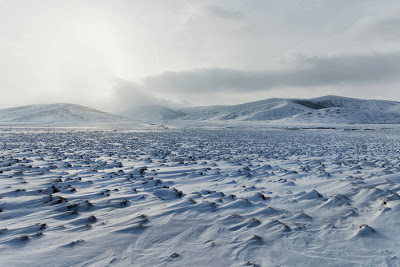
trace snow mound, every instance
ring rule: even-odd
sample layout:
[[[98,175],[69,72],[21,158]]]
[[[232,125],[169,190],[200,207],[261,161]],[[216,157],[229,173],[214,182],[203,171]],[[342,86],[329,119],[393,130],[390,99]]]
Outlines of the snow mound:
[[[162,188],[164,189],[157,189],[153,191],[153,194],[157,197],[163,200],[168,200],[180,198],[183,196],[183,193],[180,191],[176,189]]]
[[[319,192],[314,189],[314,190],[311,191],[300,197],[299,198],[300,200],[304,200],[319,199],[323,197]]]
[[[365,224],[361,225],[360,224],[359,228],[354,236],[355,237],[370,237],[374,235],[376,231],[371,227]]]

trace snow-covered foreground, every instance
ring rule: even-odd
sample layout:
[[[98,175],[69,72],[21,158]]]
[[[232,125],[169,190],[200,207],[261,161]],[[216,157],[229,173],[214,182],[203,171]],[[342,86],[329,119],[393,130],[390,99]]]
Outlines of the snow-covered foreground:
[[[0,261],[2,266],[107,266],[258,266],[400,266],[400,225],[400,136],[396,130],[354,131],[331,130],[237,129],[130,131],[61,129],[2,129],[0,133]]]

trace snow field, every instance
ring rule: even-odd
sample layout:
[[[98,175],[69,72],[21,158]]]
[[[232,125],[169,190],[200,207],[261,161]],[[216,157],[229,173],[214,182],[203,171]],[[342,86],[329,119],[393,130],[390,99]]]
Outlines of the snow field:
[[[330,130],[238,129],[190,129],[131,131],[67,129],[26,129],[0,130],[0,262],[5,266],[108,266],[296,266],[399,266],[400,235],[398,230],[400,215],[400,137],[396,130],[354,131]]]

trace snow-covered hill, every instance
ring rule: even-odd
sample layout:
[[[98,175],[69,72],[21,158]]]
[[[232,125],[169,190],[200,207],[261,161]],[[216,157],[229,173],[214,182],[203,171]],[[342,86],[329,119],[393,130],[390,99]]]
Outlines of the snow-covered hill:
[[[70,124],[89,123],[112,123],[129,122],[129,119],[94,109],[87,107],[78,105],[62,103],[58,103],[56,104],[42,104],[0,109],[0,123],[36,123],[44,124],[55,123],[66,123]]]
[[[400,112],[383,111],[366,109],[346,108],[342,108],[335,107],[331,108],[327,108],[299,114],[286,118],[279,120],[280,122],[291,123],[300,123],[304,124],[308,123],[319,124],[328,124],[326,123],[335,124],[400,124]]]
[[[307,100],[297,100],[298,103],[309,106],[314,105],[314,109],[308,112],[301,113],[288,117],[282,119],[281,122],[296,123],[309,123],[342,124],[400,124],[400,103],[398,102],[383,100],[365,100],[333,96],[326,96]]]
[[[400,123],[400,102],[381,100],[366,100],[334,96],[326,96],[312,99],[282,99],[276,98],[236,105],[228,106],[216,106],[187,108],[182,110],[189,115],[178,118],[184,120],[200,120],[223,121],[273,121],[281,123],[293,123],[344,124],[396,124]]]
[[[209,122],[222,121],[240,122],[245,121],[263,121],[281,124],[400,124],[400,102],[384,100],[366,100],[334,96],[325,96],[320,98],[302,99],[291,99],[275,98],[235,105],[224,105],[184,108],[177,110],[160,105],[154,105],[134,107],[118,112],[119,116],[82,106],[70,104],[58,104],[34,105],[4,109],[0,109],[0,123],[40,123],[44,124],[53,123],[73,124],[86,123],[123,123],[135,121],[150,123],[179,120],[184,123],[188,121],[205,121]]]

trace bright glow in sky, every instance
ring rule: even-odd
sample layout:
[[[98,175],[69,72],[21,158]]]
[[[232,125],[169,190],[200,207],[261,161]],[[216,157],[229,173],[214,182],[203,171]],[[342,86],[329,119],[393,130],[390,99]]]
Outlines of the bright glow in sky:
[[[150,104],[163,104],[172,106],[193,105],[233,104],[273,97],[311,97],[332,94],[354,97],[400,100],[400,48],[400,1],[348,0],[254,0],[250,1],[234,0],[173,0],[169,1],[141,0],[63,0],[0,0],[0,108],[28,104],[66,102],[85,105],[108,111],[131,105]]]

